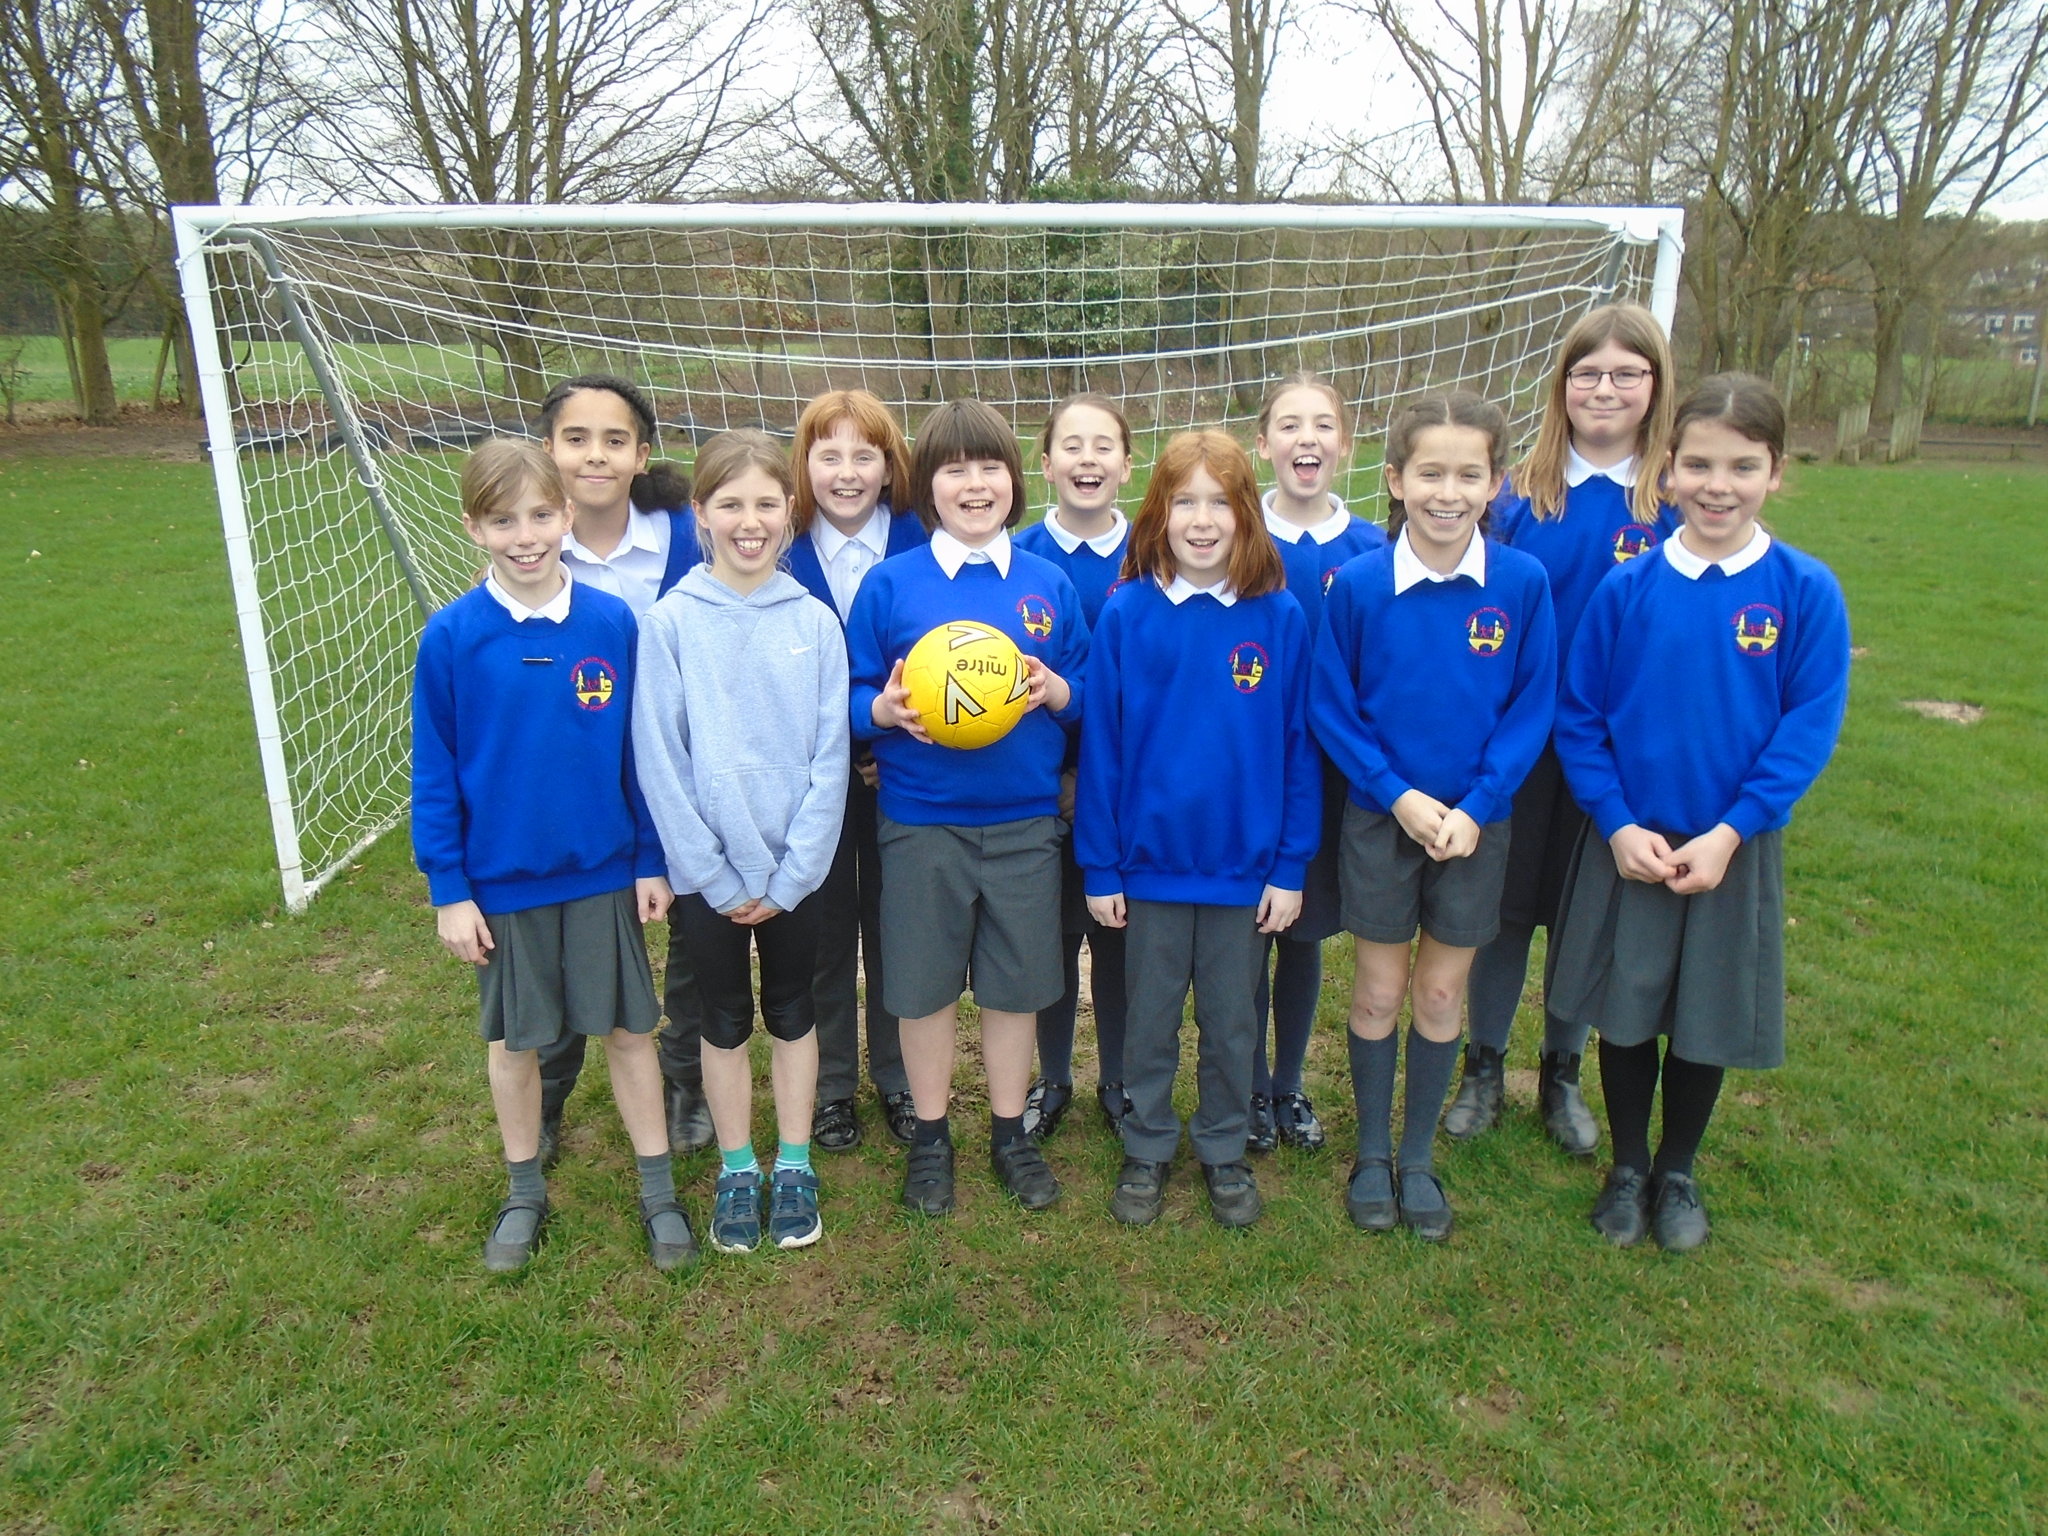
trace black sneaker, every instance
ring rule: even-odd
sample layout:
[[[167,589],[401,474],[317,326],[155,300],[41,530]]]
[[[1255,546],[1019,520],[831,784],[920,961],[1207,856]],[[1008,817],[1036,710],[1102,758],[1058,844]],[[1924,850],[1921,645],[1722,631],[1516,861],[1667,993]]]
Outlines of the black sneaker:
[[[1701,1246],[1710,1236],[1710,1224],[1702,1202],[1697,1182],[1689,1174],[1667,1173],[1655,1178],[1654,1210],[1651,1220],[1651,1229],[1658,1246],[1666,1252],[1688,1252]]]
[[[640,1215],[647,1240],[650,1263],[658,1272],[667,1273],[693,1264],[699,1255],[699,1246],[686,1214],[676,1198],[671,1196],[652,1203],[643,1198],[639,1205]],[[657,1234],[656,1218],[673,1214],[680,1224],[681,1239],[674,1242],[663,1241]]]
[[[1279,1141],[1291,1147],[1309,1151],[1320,1150],[1326,1143],[1325,1131],[1310,1100],[1302,1093],[1297,1091],[1277,1096],[1272,1103],[1272,1113]]]
[[[552,1115],[543,1115],[540,1127],[537,1155],[543,1172],[551,1171],[559,1161],[562,1123],[562,1113],[558,1110]]]
[[[1453,1228],[1453,1212],[1440,1182],[1430,1170],[1417,1168],[1400,1169],[1399,1221],[1424,1241],[1439,1243],[1447,1241]]]
[[[1391,1231],[1399,1222],[1399,1207],[1395,1192],[1392,1163],[1386,1157],[1356,1160],[1349,1176],[1345,1200],[1347,1212],[1355,1226],[1365,1231],[1378,1232]]]
[[[708,1105],[701,1092],[681,1084],[669,1084],[666,1096],[666,1107],[669,1139],[672,1153],[678,1155],[697,1152],[711,1145],[716,1137]]]
[[[1251,1097],[1249,1107],[1249,1122],[1246,1147],[1248,1152],[1266,1153],[1273,1151],[1277,1143],[1277,1130],[1271,1104],[1266,1095],[1254,1092]]]
[[[1640,1241],[1647,1231],[1649,1218],[1649,1185],[1647,1175],[1638,1169],[1617,1165],[1610,1169],[1590,1218],[1592,1225],[1612,1244],[1618,1247],[1629,1247]]]
[[[1600,1135],[1597,1121],[1584,1100],[1580,1085],[1580,1054],[1543,1054],[1539,1063],[1538,1108],[1547,1133],[1562,1150],[1573,1156],[1588,1157],[1599,1147]]]
[[[549,1207],[545,1196],[533,1197],[511,1197],[505,1200],[495,1216],[483,1250],[483,1263],[486,1270],[496,1273],[511,1273],[523,1268],[536,1252],[546,1225]],[[501,1235],[505,1230],[507,1216],[532,1212],[535,1219],[525,1240],[507,1240]]]
[[[1027,1138],[992,1148],[991,1161],[996,1177],[1027,1211],[1047,1208],[1060,1198],[1062,1188],[1033,1139]]]
[[[913,1145],[917,1118],[913,1098],[909,1091],[885,1092],[877,1091],[886,1125],[892,1138],[906,1146]]]
[[[1120,1135],[1124,1118],[1134,1108],[1122,1082],[1100,1084],[1097,1091],[1098,1102],[1111,1130]]]
[[[1041,1078],[1034,1081],[1028,1092],[1022,1118],[1027,1135],[1040,1142],[1049,1139],[1057,1130],[1073,1100],[1072,1084],[1053,1083]]]
[[[861,1134],[853,1100],[849,1098],[827,1101],[817,1106],[812,1125],[812,1142],[819,1150],[834,1152],[850,1150],[860,1145]]]
[[[955,1202],[954,1149],[950,1142],[936,1142],[912,1146],[907,1154],[905,1179],[901,1197],[902,1204],[910,1210],[931,1216],[946,1214],[952,1210]]]
[[[1163,1194],[1171,1164],[1126,1156],[1110,1204],[1111,1215],[1122,1224],[1142,1226],[1155,1222],[1163,1210]]]
[[[1251,1168],[1244,1161],[1224,1164],[1202,1164],[1212,1215],[1219,1225],[1229,1228],[1246,1228],[1259,1220],[1263,1207]]]
[[[1499,1119],[1504,1097],[1504,1053],[1481,1044],[1467,1046],[1459,1087],[1442,1120],[1443,1132],[1454,1140],[1470,1140],[1491,1129]]]

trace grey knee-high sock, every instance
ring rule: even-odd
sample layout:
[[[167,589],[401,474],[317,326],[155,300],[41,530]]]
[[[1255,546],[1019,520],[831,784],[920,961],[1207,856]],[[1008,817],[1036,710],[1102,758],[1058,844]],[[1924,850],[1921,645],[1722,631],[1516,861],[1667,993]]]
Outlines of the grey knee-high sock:
[[[508,1185],[508,1199],[545,1199],[546,1183],[537,1154],[534,1158],[517,1161],[507,1159]],[[505,1216],[493,1231],[498,1241],[516,1244],[530,1242],[540,1223],[540,1214],[532,1210],[519,1210]]]
[[[1475,953],[1468,985],[1468,1009],[1471,1043],[1505,1053],[1525,983],[1533,928],[1502,925],[1497,937]]]
[[[1357,1118],[1357,1155],[1360,1160],[1392,1159],[1391,1114],[1397,1062],[1398,1036],[1392,1033],[1380,1040],[1368,1040],[1347,1029],[1354,1101]]]
[[[1403,1169],[1431,1169],[1434,1132],[1461,1052],[1458,1039],[1442,1042],[1429,1041],[1411,1027],[1407,1039],[1406,1094],[1404,1108],[1404,1127],[1399,1150],[1399,1166]]]
[[[672,1156],[665,1152],[655,1155],[635,1158],[640,1184],[640,1198],[643,1208],[665,1201],[672,1201],[675,1196]],[[656,1241],[677,1245],[687,1240],[689,1233],[687,1219],[677,1211],[666,1211],[652,1218]]]

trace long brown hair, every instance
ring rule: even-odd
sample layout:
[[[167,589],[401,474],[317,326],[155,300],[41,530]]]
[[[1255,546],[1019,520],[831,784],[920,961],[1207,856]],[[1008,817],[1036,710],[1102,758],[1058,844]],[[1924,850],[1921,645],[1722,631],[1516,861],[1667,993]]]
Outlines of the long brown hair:
[[[1652,367],[1651,400],[1637,429],[1635,482],[1630,495],[1630,510],[1637,522],[1653,523],[1658,509],[1660,472],[1670,448],[1675,392],[1671,354],[1663,328],[1646,308],[1628,302],[1599,306],[1581,317],[1568,332],[1557,354],[1536,443],[1512,475],[1515,492],[1530,499],[1532,513],[1541,520],[1556,515],[1563,503],[1570,428],[1567,406],[1567,375],[1584,358],[1610,342],[1645,359]]]
[[[696,528],[699,545],[705,564],[713,563],[713,550],[708,525],[702,514],[705,506],[724,484],[752,470],[762,470],[793,502],[797,481],[781,443],[759,429],[733,429],[715,435],[698,450],[694,466],[695,478],[693,501],[697,513]],[[794,517],[786,527],[782,550],[786,552],[794,538]]]
[[[1196,468],[1205,469],[1226,493],[1235,523],[1226,573],[1228,583],[1241,597],[1259,597],[1285,588],[1285,570],[1261,511],[1255,470],[1242,444],[1218,429],[1176,435],[1158,456],[1143,502],[1132,522],[1121,572],[1124,581],[1145,577],[1170,582],[1178,571],[1167,536],[1171,500],[1187,483]]]
[[[610,374],[583,374],[561,381],[549,390],[540,407],[541,438],[552,439],[563,406],[576,393],[585,391],[608,392],[624,403],[634,420],[638,439],[652,449],[657,443],[657,423],[653,407],[645,393],[629,380]],[[678,466],[668,461],[651,460],[633,480],[629,493],[631,503],[643,511],[680,512],[690,504],[690,480]]]
[[[881,399],[865,389],[827,390],[808,403],[798,420],[791,458],[795,473],[792,528],[799,535],[808,531],[817,509],[808,469],[808,454],[816,443],[831,434],[842,421],[851,423],[859,437],[882,453],[887,471],[882,500],[894,510],[909,500],[910,456],[905,435],[895,416]]]
[[[1405,469],[1419,434],[1430,427],[1449,426],[1480,431],[1487,438],[1489,465],[1496,478],[1505,470],[1508,445],[1508,425],[1501,409],[1473,392],[1460,390],[1420,398],[1404,406],[1390,422],[1384,460],[1385,470],[1398,473]],[[1390,494],[1386,533],[1390,542],[1399,535],[1408,519],[1404,501]],[[1480,513],[1478,532],[1482,538],[1491,526],[1490,508]]]

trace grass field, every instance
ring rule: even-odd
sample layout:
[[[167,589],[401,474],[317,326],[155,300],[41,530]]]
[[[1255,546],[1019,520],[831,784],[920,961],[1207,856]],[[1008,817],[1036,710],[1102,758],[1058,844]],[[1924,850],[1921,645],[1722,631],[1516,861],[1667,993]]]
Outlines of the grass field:
[[[2038,634],[2048,616],[2048,477],[2020,471],[1800,469],[1772,518],[1843,576],[1862,652],[1842,751],[1789,834],[1792,1063],[1780,1073],[1733,1075],[1700,1167],[1717,1235],[1690,1259],[1607,1250],[1583,1221],[1600,1174],[1549,1151],[1527,1113],[1533,1073],[1517,1073],[1511,1124],[1439,1159],[1462,1225],[1447,1250],[1353,1232],[1342,1216],[1343,1151],[1265,1160],[1266,1221],[1242,1235],[1216,1230],[1183,1173],[1155,1230],[1120,1231],[1103,1210],[1118,1154],[1091,1112],[1049,1146],[1069,1198],[1032,1218],[996,1197],[972,1103],[957,1218],[914,1223],[893,1207],[900,1164],[867,1105],[868,1146],[825,1164],[827,1239],[804,1254],[708,1261],[675,1282],[646,1268],[631,1204],[630,1159],[595,1063],[573,1106],[550,1243],[523,1279],[487,1279],[476,1251],[501,1181],[466,973],[439,955],[402,836],[386,839],[300,919],[280,914],[210,484],[199,467],[41,459],[0,466],[0,551],[15,574],[0,625],[12,671],[0,717],[0,1020],[1,1530],[12,1532],[448,1531],[1107,1532],[2021,1532],[2048,1524],[2048,1054],[2040,999],[2048,990],[2048,740]],[[1333,966],[1309,1084],[1341,1143],[1351,1134]],[[1981,704],[1982,723],[1958,727],[1899,707],[1913,698]],[[705,1210],[714,1158],[681,1161],[686,1202]]]

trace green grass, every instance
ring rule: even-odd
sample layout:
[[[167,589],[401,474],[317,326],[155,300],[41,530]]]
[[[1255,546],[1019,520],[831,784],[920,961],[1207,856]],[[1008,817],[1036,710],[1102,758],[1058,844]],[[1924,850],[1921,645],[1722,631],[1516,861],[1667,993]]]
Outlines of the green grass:
[[[1843,748],[1789,835],[1792,1065],[1733,1077],[1700,1166],[1717,1236],[1690,1259],[1607,1251],[1583,1222],[1599,1176],[1543,1144],[1519,1073],[1510,1124],[1439,1161],[1462,1225],[1448,1250],[1353,1233],[1342,1216],[1342,1151],[1263,1162],[1268,1218],[1244,1235],[1215,1230],[1183,1173],[1158,1229],[1119,1231],[1103,1211],[1118,1155],[1090,1111],[1050,1145],[1068,1200],[1032,1218],[999,1201],[969,1130],[957,1218],[913,1223],[892,1208],[899,1163],[868,1108],[866,1149],[825,1163],[827,1239],[805,1254],[718,1260],[673,1283],[646,1268],[631,1204],[630,1161],[595,1064],[573,1107],[551,1241],[523,1279],[485,1278],[476,1251],[501,1186],[467,974],[437,954],[422,886],[393,836],[297,919],[280,913],[217,524],[202,468],[14,460],[0,477],[7,708],[0,710],[0,1021],[1,1529],[12,1531],[1555,1531],[2020,1532],[2048,1522],[2048,1243],[2042,1236],[2048,752],[2041,681],[2046,477],[2017,471],[1802,469],[1771,515],[1843,576],[1862,654]],[[1340,1142],[1350,1135],[1334,962],[1309,1082]],[[1900,708],[1918,697],[1982,704],[1983,723],[1959,728]],[[713,1160],[681,1162],[686,1201],[705,1210]]]

